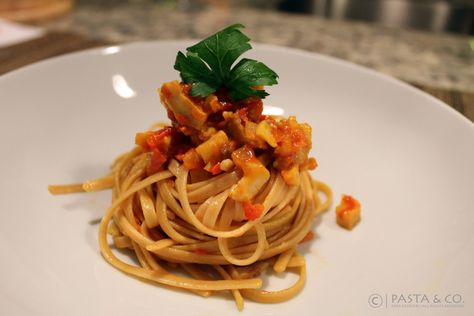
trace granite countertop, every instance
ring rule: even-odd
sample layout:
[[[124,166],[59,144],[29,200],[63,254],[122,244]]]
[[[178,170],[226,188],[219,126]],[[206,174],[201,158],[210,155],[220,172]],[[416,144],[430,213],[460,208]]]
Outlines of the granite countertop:
[[[119,43],[135,41],[165,39],[202,38],[231,23],[239,22],[246,25],[246,32],[254,41],[298,48],[333,56],[366,66],[403,80],[422,85],[474,93],[474,40],[468,37],[450,34],[439,34],[386,28],[366,23],[330,20],[314,16],[297,14],[288,14],[270,10],[253,9],[245,6],[196,8],[192,10],[180,10],[174,2],[130,2],[113,6],[106,2],[83,1],[72,13],[56,20],[40,24],[51,31],[70,31],[90,37]]]

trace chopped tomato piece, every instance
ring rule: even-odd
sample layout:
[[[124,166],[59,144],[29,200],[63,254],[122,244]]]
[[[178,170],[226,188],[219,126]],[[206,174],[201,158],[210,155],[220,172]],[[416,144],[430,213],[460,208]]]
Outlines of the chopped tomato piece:
[[[258,122],[262,113],[263,109],[263,101],[259,98],[255,98],[251,97],[237,102],[235,104],[236,107],[241,109],[245,109],[245,120],[243,116],[242,119],[247,121],[249,120],[254,122]],[[239,109],[239,114],[242,113]],[[255,87],[257,91],[258,89],[257,88]]]
[[[194,148],[190,148],[184,155],[181,155],[184,166],[189,170],[195,170],[193,169],[203,168],[204,164],[204,163]]]
[[[146,142],[148,146],[151,150],[162,149],[166,146],[165,142],[165,138],[171,135],[172,129],[171,127],[166,127],[168,128],[164,128],[152,133],[146,138]],[[169,138],[168,141],[169,143]]]
[[[249,119],[255,122],[258,122],[263,111],[263,101],[259,98],[248,98],[247,101],[249,112],[248,110],[248,115]]]
[[[304,163],[307,159],[309,151],[311,148],[311,127],[307,124],[304,123],[300,124],[297,122],[295,117],[291,116],[288,119],[279,121],[277,124],[277,128],[272,129],[275,139],[278,145],[275,149],[274,153],[275,157],[275,167],[280,170],[288,169],[293,165],[297,165],[299,166]]]
[[[147,167],[147,173],[149,174],[153,174],[157,172],[167,160],[167,157],[164,155],[158,150],[153,150]]]
[[[356,199],[351,196],[347,195],[343,195],[340,203],[336,208],[336,219],[338,224],[343,227],[350,230],[359,222],[360,218],[360,203]]]
[[[261,217],[262,214],[264,209],[263,205],[258,203],[256,204],[252,204],[249,202],[244,202],[243,205],[244,210],[244,214],[247,220],[255,220]]]
[[[166,127],[157,131],[149,131],[136,134],[135,139],[135,143],[147,151],[151,151],[154,150],[159,149],[163,151],[166,151],[170,141],[170,137],[172,133],[173,129],[170,127]]]
[[[248,116],[248,108],[242,108],[237,111],[237,112],[242,121],[247,121],[249,120],[247,116]]]
[[[318,164],[315,158],[312,157],[308,159],[307,164],[307,168],[310,170],[315,170],[317,168]]]
[[[145,150],[148,151],[149,149],[147,142],[147,138],[154,132],[149,131],[147,132],[142,132],[136,133],[135,140],[135,144],[141,147]]]

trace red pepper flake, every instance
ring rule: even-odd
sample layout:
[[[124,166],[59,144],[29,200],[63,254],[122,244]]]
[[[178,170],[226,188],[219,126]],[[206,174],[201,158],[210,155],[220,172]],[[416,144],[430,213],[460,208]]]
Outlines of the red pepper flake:
[[[208,254],[207,250],[200,248],[195,248],[193,252],[197,255],[206,255]]]
[[[313,231],[309,231],[305,236],[300,242],[300,244],[306,242],[310,241],[314,238],[314,234]]]
[[[244,202],[243,205],[245,218],[248,220],[255,220],[261,217],[262,214],[264,209],[263,205],[258,203],[256,204],[252,204],[249,202]]]
[[[215,164],[210,168],[210,173],[211,171],[212,175],[217,175],[221,173],[222,172],[224,171],[220,168],[220,162],[219,162]]]

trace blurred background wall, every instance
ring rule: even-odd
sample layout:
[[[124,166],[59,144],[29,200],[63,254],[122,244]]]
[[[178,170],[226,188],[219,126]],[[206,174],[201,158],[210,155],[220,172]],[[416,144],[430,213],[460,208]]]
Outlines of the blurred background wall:
[[[474,35],[474,0],[76,0],[76,4],[115,6],[123,4],[134,5],[157,3],[168,3],[184,10],[197,10],[210,3],[214,6],[242,6],[255,7],[261,9],[275,10],[312,15],[329,19],[364,21],[387,27],[411,29],[436,32],[449,32]],[[74,0],[0,0],[0,17],[18,21],[32,21],[57,16],[70,10],[73,5]]]
[[[466,34],[474,35],[474,0],[281,0],[279,1],[257,1],[260,6],[269,8],[276,7],[280,10],[307,14],[311,14],[332,19],[345,20],[357,20],[376,23],[388,27],[406,28],[437,32],[445,31]]]

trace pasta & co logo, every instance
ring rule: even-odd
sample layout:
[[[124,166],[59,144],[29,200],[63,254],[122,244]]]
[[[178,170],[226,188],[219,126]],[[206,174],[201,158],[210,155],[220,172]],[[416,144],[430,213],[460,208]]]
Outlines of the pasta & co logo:
[[[375,293],[368,296],[368,305],[373,308],[460,308],[464,307],[464,300],[462,294],[456,293],[436,294],[414,293]]]

